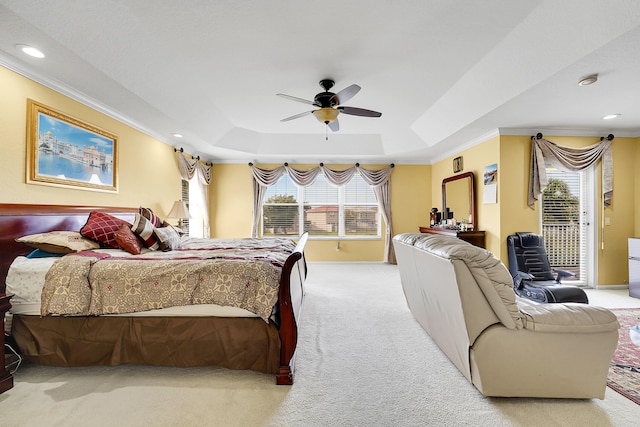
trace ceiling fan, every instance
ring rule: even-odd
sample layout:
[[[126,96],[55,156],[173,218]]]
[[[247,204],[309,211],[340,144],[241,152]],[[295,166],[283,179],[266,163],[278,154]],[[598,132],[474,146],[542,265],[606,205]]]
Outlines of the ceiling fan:
[[[330,79],[323,79],[318,83],[326,91],[316,94],[313,101],[284,94],[278,93],[277,96],[315,106],[320,108],[318,109],[304,112],[282,119],[282,122],[288,121],[312,114],[321,122],[325,124],[334,132],[339,130],[338,114],[342,113],[352,115],[367,117],[381,117],[382,113],[366,109],[344,106],[340,105],[353,97],[360,91],[361,87],[355,84],[349,86],[336,93],[328,91],[334,86],[335,82]]]

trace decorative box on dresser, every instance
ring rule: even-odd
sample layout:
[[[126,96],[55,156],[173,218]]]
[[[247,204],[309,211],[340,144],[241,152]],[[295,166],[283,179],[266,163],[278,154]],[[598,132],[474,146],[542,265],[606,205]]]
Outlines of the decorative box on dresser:
[[[485,231],[476,230],[468,231],[464,231],[453,229],[449,229],[441,227],[426,227],[420,226],[418,230],[422,233],[435,234],[446,235],[459,238],[481,248],[485,248]]]
[[[6,368],[4,346],[4,320],[5,314],[11,307],[10,300],[12,296],[8,296],[4,294],[0,294],[0,325],[2,328],[0,332],[0,345],[2,349],[0,359],[0,393],[7,391],[13,387],[13,377],[10,372]]]

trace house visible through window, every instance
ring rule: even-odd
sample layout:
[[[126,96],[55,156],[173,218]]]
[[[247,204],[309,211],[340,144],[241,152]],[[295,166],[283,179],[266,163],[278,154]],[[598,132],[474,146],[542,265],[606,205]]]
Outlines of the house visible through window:
[[[375,195],[371,187],[357,174],[345,185],[341,187],[332,186],[323,175],[318,175],[314,184],[304,187],[297,187],[286,173],[275,185],[269,186],[265,195],[262,226],[263,236],[298,235],[307,230],[311,236],[338,237],[380,237],[381,231],[379,210]]]

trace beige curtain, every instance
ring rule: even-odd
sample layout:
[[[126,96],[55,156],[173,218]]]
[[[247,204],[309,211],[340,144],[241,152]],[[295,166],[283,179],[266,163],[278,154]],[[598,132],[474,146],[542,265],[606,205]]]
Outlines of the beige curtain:
[[[560,170],[571,171],[577,171],[585,169],[594,164],[600,159],[602,163],[602,197],[605,208],[611,205],[613,194],[613,168],[612,145],[613,135],[603,138],[600,143],[582,148],[576,148],[560,146],[543,138],[540,134],[532,137],[531,163],[529,180],[528,203],[529,207],[533,208],[540,195],[548,183],[546,175],[545,161]]]
[[[212,176],[211,169],[212,165],[203,163],[199,158],[195,158],[184,154],[181,150],[176,150],[178,158],[178,163],[179,169],[182,179],[190,181],[195,177],[197,180],[197,186],[199,194],[199,198],[203,200],[203,206],[199,206],[200,212],[203,222],[203,237],[210,238],[209,203],[209,194],[208,187],[211,181]]]
[[[249,162],[253,177],[254,201],[252,236],[257,238],[260,218],[264,201],[264,195],[268,186],[275,184],[284,173],[288,173],[290,177],[296,185],[305,186],[313,184],[318,174],[322,173],[329,182],[337,186],[343,186],[351,179],[356,172],[360,173],[366,183],[372,186],[383,218],[386,224],[385,249],[385,260],[392,264],[396,264],[396,259],[391,240],[393,234],[391,217],[390,188],[390,178],[394,165],[378,170],[370,170],[362,167],[358,164],[345,170],[335,170],[325,167],[322,163],[317,167],[307,170],[294,169],[286,163],[282,166],[269,170],[256,167]]]

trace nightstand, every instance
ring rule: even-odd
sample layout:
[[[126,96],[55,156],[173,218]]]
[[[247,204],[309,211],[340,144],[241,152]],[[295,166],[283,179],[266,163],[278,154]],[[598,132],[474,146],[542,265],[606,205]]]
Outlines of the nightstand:
[[[6,368],[5,360],[4,343],[5,340],[4,335],[4,320],[5,314],[11,307],[10,300],[13,296],[8,296],[4,294],[0,294],[0,328],[1,326],[0,335],[0,347],[2,350],[0,353],[0,393],[7,391],[13,387],[13,377],[10,372]]]

